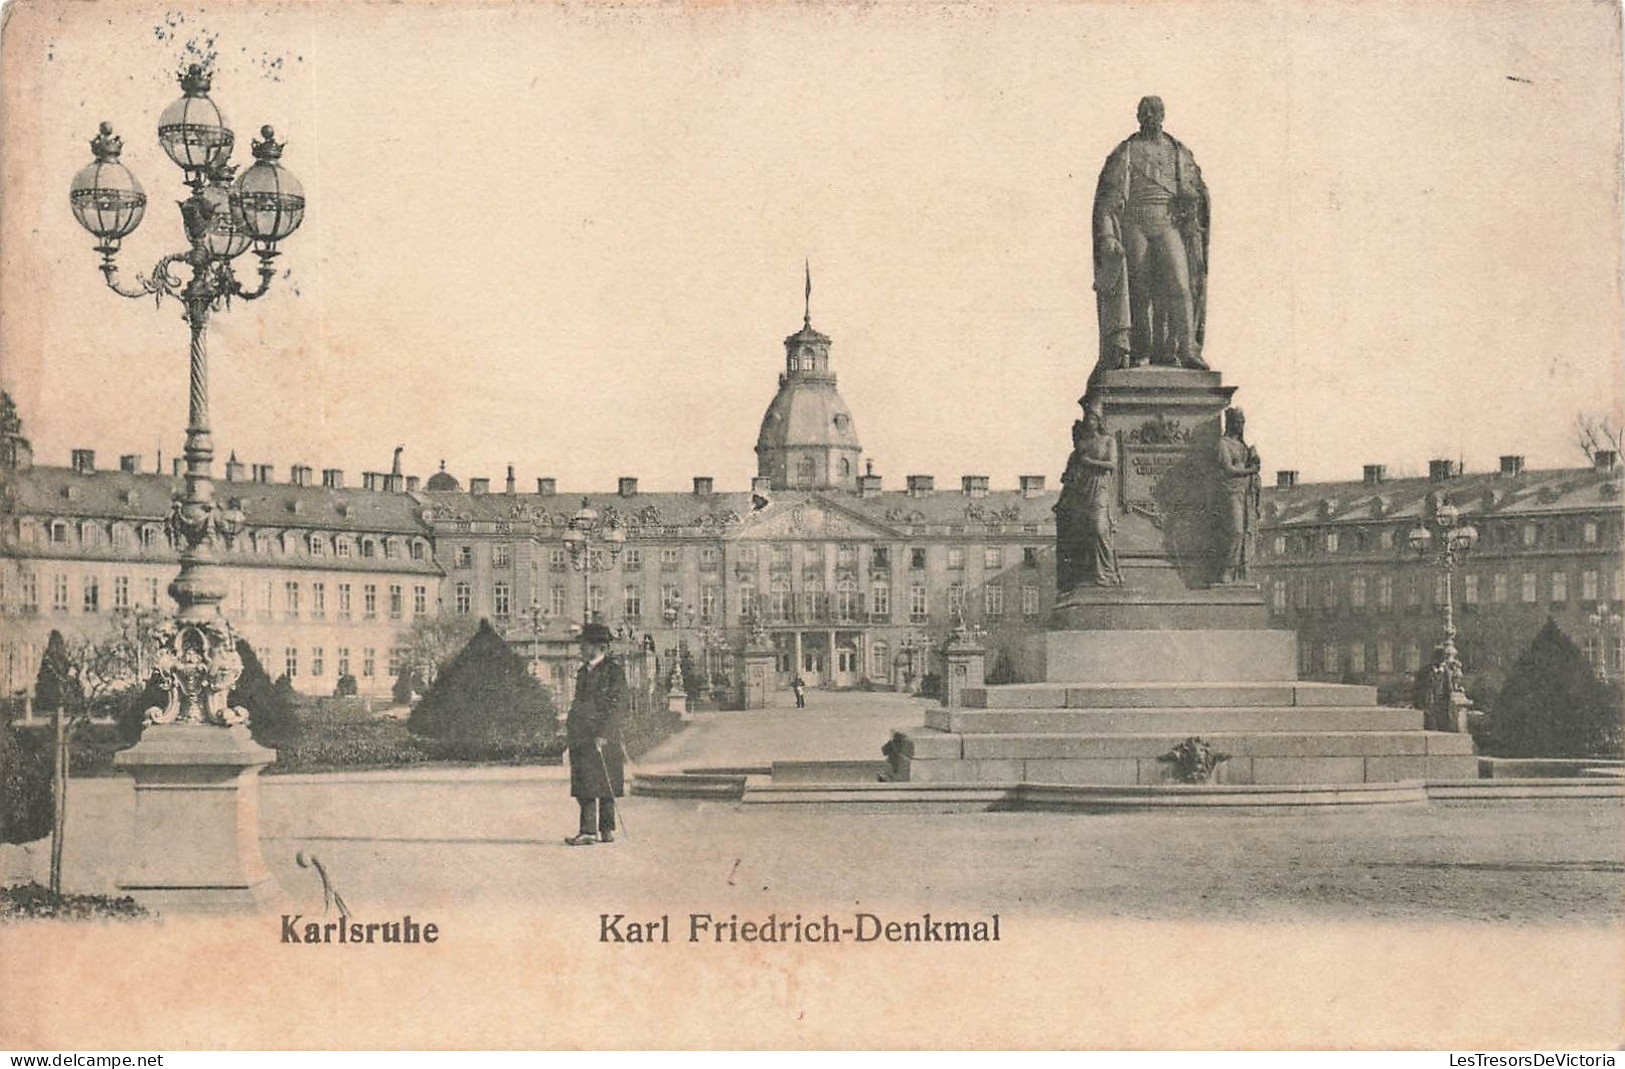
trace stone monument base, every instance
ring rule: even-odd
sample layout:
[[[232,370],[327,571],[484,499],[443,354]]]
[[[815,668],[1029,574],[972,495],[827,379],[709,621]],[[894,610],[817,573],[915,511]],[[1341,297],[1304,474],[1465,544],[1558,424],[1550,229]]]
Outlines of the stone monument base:
[[[897,779],[916,782],[1147,785],[1177,782],[1173,763],[1161,759],[1182,741],[1197,735],[1229,759],[1220,763],[1211,782],[1219,784],[1344,784],[1476,778],[1478,762],[1468,735],[1424,730],[1421,710],[1378,707],[1375,687],[1297,681],[1294,633],[1280,630],[1052,631],[1031,641],[1029,654],[1044,663],[1043,681],[966,689],[962,706],[929,710],[924,728],[895,733]]]
[[[137,745],[114,756],[115,766],[130,773],[135,781],[134,835],[131,864],[118,883],[120,890],[160,913],[227,913],[259,911],[275,904],[280,894],[264,862],[259,841],[257,786],[259,772],[275,758],[275,752],[254,742],[245,726],[225,728],[202,724],[169,724],[148,726]]]

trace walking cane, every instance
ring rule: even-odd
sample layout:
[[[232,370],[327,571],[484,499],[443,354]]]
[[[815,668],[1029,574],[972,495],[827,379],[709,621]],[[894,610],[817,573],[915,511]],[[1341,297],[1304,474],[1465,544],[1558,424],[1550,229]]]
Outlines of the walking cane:
[[[625,815],[623,807],[615,804],[613,793],[613,785],[607,769],[607,762],[604,757],[602,740],[595,740],[595,750],[599,758],[601,770],[603,774],[606,787],[610,792],[612,805],[616,810],[621,833],[629,838]],[[623,744],[623,755],[625,753]]]

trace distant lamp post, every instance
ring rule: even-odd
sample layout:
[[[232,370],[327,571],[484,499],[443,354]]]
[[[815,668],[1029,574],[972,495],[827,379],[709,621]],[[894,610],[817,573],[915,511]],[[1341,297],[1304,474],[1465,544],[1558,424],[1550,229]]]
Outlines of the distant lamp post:
[[[1435,730],[1466,732],[1468,700],[1463,687],[1463,671],[1455,643],[1456,632],[1453,603],[1454,573],[1476,544],[1479,532],[1470,524],[1464,521],[1458,508],[1441,499],[1434,506],[1430,515],[1424,515],[1408,537],[1409,546],[1424,560],[1432,559],[1444,578],[1444,643],[1432,669],[1434,677],[1430,691],[1428,728]]]
[[[232,543],[246,525],[242,511],[216,503],[213,483],[206,337],[209,316],[234,300],[256,300],[270,289],[279,243],[300,227],[306,206],[302,188],[280,163],[283,147],[268,125],[252,144],[253,166],[239,178],[228,161],[237,138],[210,96],[210,73],[195,64],[179,77],[183,93],[159,118],[157,133],[161,148],[180,168],[192,194],[179,204],[187,247],[159,258],[150,275],[122,282],[116,257],[124,241],[143,221],[148,200],[141,185],[121,161],[123,142],[104,121],[90,144],[93,158],[70,182],[69,204],[76,221],[96,238],[105,284],[122,297],[178,300],[189,328],[189,409],[184,452],[184,489],[173,501],[164,527],[180,557],[180,572],[168,587],[179,611],[157,628],[155,668],[168,691],[165,703],[145,711],[150,731],[115,761],[136,779],[137,833],[133,867],[120,886],[177,908],[255,906],[270,882],[258,845],[253,777],[275,754],[251,741],[246,730],[250,711],[228,706],[229,693],[242,671],[235,634],[220,611],[226,588],[215,566],[215,542]],[[252,247],[259,259],[257,287],[244,290],[231,262]]]
[[[540,653],[541,637],[551,620],[551,613],[537,600],[532,600],[529,608],[524,615],[530,624],[532,640],[531,651],[531,675],[539,681],[542,681],[540,666]]]
[[[583,497],[581,506],[568,522],[563,538],[573,567],[583,575],[582,625],[592,622],[591,597],[593,572],[605,572],[613,567],[625,545],[626,535],[617,522],[604,523],[588,498]]]
[[[906,634],[900,645],[900,651],[905,657],[905,672],[904,689],[905,693],[913,694],[918,690],[922,678],[925,673],[920,670],[930,647],[929,638],[918,629],[911,629]]]
[[[1617,646],[1624,620],[1618,611],[1598,605],[1586,618],[1592,633],[1594,655],[1591,660],[1598,679],[1607,683],[1610,679],[1608,659],[1611,638]],[[1616,660],[1616,671],[1620,666]]]

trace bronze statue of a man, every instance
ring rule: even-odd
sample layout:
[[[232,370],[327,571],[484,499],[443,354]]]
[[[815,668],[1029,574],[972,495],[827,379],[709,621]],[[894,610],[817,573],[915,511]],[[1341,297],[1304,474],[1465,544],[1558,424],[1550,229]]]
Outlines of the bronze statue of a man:
[[[1258,451],[1244,440],[1245,415],[1239,408],[1231,408],[1225,411],[1224,433],[1219,442],[1218,461],[1222,479],[1221,526],[1218,583],[1224,584],[1249,580],[1260,507],[1261,487],[1261,463]]]
[[[1190,149],[1162,130],[1164,107],[1159,97],[1147,96],[1138,103],[1139,132],[1122,142],[1108,157],[1097,184],[1093,210],[1093,248],[1100,335],[1099,370],[1156,364],[1206,369],[1201,353],[1205,329],[1205,305],[1210,208],[1207,190]]]
[[[1056,505],[1057,565],[1057,587],[1063,593],[1082,586],[1117,586],[1123,583],[1114,546],[1115,524],[1112,510],[1116,486],[1117,452],[1115,438],[1105,429],[1103,411],[1097,400],[1085,404],[1084,418],[1073,425],[1074,447],[1062,478],[1063,488]]]

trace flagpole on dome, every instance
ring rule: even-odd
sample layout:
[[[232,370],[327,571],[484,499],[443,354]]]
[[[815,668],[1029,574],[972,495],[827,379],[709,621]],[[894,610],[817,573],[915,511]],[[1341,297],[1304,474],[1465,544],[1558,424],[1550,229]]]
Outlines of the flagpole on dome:
[[[810,297],[811,289],[810,266],[810,257],[804,261],[805,269],[805,299],[804,326],[810,327]]]

